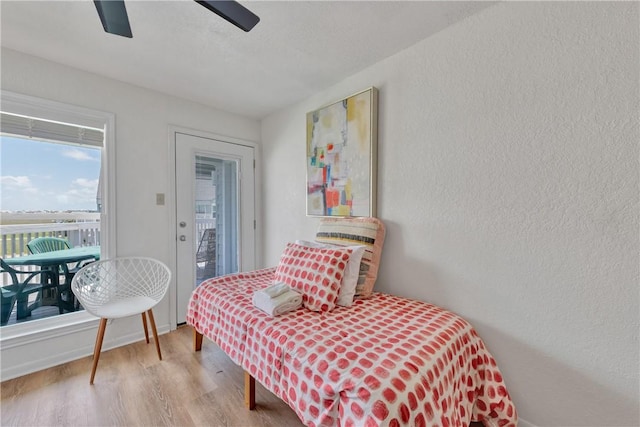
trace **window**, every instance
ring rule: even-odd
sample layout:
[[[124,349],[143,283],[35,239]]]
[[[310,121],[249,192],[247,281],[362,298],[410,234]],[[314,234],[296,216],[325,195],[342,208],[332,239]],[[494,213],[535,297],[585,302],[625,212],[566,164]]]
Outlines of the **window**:
[[[115,245],[115,208],[114,204],[113,141],[114,118],[111,114],[13,93],[2,90],[2,110],[0,114],[0,131],[2,158],[1,204],[3,225],[0,249],[2,258],[6,260],[27,254],[26,245],[32,238],[42,236],[62,237],[73,247],[97,247],[98,256],[112,256]],[[91,319],[74,303],[62,310],[69,315],[52,318],[37,314],[34,318],[45,317],[35,321],[17,322],[17,305],[7,326],[2,327],[2,343],[16,336],[56,327],[63,327]],[[29,302],[40,297],[40,305],[47,300],[57,309],[62,304],[56,300],[55,290],[49,289],[30,296]],[[23,265],[20,269],[38,269],[38,265]],[[67,277],[63,273],[59,278],[62,283]],[[2,277],[2,285],[6,285],[6,277]],[[69,302],[69,294],[64,299]]]
[[[1,224],[0,256],[7,262],[26,260],[25,255],[46,250],[93,247],[99,253],[101,228],[100,223],[100,193],[99,189],[103,131],[93,131],[100,139],[100,146],[56,141],[57,134],[50,135],[51,140],[35,139],[7,135],[5,123],[14,121],[15,117],[2,112],[0,118],[1,181],[0,206],[2,210]],[[25,274],[17,275],[18,283],[7,273],[0,275],[0,283],[6,295],[3,302],[1,327],[76,311],[83,308],[74,304],[73,297],[68,288],[73,272],[87,260],[65,264],[68,270],[59,281],[62,286],[58,286],[54,283],[45,283],[41,289],[35,292],[29,287],[23,297],[27,299],[26,307],[19,307],[19,298],[13,295],[17,286],[29,276]],[[20,271],[33,271],[44,267],[32,264],[10,266]],[[34,118],[21,118],[34,124],[42,122]],[[33,279],[30,285],[43,281],[41,276]],[[76,132],[81,134],[88,129],[77,126]],[[84,258],[86,254],[83,249],[78,256]]]

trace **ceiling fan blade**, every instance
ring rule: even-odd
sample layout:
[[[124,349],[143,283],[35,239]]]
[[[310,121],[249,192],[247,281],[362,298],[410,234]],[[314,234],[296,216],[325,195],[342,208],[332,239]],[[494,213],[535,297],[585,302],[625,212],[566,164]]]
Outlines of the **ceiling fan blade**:
[[[124,0],[94,0],[95,5],[104,29],[108,33],[114,34],[130,38],[132,38],[132,33],[127,14],[124,2]]]
[[[203,1],[195,0],[198,3],[246,32],[250,31],[260,20],[259,17],[237,2],[232,0]]]

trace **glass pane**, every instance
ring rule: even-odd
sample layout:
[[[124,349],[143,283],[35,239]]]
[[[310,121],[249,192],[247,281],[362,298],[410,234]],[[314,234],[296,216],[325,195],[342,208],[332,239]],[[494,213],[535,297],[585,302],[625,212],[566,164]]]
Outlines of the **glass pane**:
[[[220,159],[201,155],[195,155],[195,204],[194,208],[195,216],[195,264],[195,287],[208,278],[238,272],[238,202],[237,198],[238,172],[237,161]]]
[[[82,267],[100,257],[100,242],[101,226],[100,221],[101,195],[99,180],[102,151],[98,147],[12,137],[1,134],[0,141],[2,178],[0,200],[3,212],[0,222],[0,257],[6,264],[0,270],[0,288],[2,292],[2,303],[0,309],[0,326],[4,327],[16,324],[83,310],[71,291],[70,284],[75,273]],[[54,273],[39,273],[31,278],[29,274],[46,270]]]

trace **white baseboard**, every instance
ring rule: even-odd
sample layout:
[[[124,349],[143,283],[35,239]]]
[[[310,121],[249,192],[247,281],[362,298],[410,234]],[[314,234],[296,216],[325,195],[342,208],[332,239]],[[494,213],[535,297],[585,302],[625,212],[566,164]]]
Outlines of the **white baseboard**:
[[[97,330],[96,326],[86,327],[75,326],[68,328],[74,330],[49,334],[39,334],[28,338],[22,336],[10,341],[5,338],[2,342],[2,359],[0,374],[1,381],[5,381],[85,357],[92,354]],[[119,334],[111,338],[105,337],[102,350],[104,351],[143,340],[145,335],[141,327],[132,333]],[[79,337],[80,333],[94,338],[87,340],[84,336],[75,342],[88,342],[88,344],[67,346],[63,345],[56,345],[56,338],[67,336],[72,340],[74,335]],[[157,327],[159,335],[170,332],[170,327],[168,323]],[[21,357],[7,357],[9,351],[17,352]],[[7,358],[14,361],[7,362]]]
[[[519,427],[537,427],[537,426],[519,417],[518,424]]]

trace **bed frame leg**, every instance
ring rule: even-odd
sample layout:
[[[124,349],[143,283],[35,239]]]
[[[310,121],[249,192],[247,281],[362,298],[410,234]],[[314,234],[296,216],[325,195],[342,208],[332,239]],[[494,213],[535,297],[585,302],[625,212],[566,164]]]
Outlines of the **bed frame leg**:
[[[255,380],[249,373],[245,371],[244,374],[244,381],[245,387],[244,391],[245,401],[245,406],[250,410],[255,410]]]
[[[193,343],[194,351],[200,351],[202,347],[203,335],[204,334],[199,333],[194,327],[193,332]]]

